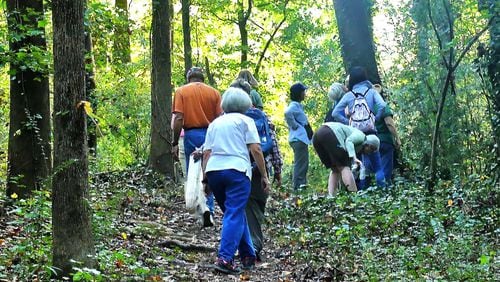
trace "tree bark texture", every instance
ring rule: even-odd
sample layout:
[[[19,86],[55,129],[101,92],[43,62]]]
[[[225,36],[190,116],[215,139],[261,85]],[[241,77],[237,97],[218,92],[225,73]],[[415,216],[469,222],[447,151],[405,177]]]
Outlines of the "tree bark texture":
[[[16,56],[12,58],[10,66],[10,117],[8,153],[7,197],[15,193],[21,198],[29,197],[33,189],[39,189],[47,179],[51,170],[50,123],[50,107],[49,96],[48,67],[38,59],[32,59],[43,55],[33,53],[42,53],[46,51],[46,44],[44,27],[39,27],[38,22],[44,20],[44,8],[42,0],[7,0],[7,16],[9,35],[9,48]],[[33,31],[37,30],[38,35],[28,35],[26,31]],[[33,69],[32,65],[37,65],[45,70]]]
[[[246,10],[243,4],[243,0],[238,2],[239,7],[238,16],[238,26],[240,34],[241,48],[241,61],[240,63],[242,68],[246,68],[249,64],[248,59],[248,53],[249,49],[248,42],[248,36],[247,23],[249,18],[251,14],[253,2],[252,0],[248,0]]]
[[[334,6],[335,14],[339,31],[342,55],[346,72],[348,73],[353,66],[361,66],[366,68],[369,79],[372,83],[380,83],[381,81],[377,66],[373,37],[371,14],[371,8],[367,0],[333,0]]]
[[[191,3],[190,5],[191,0],[182,0],[182,25],[183,35],[184,61],[185,75],[189,69],[193,66],[192,59],[191,33],[190,32],[190,9]]]
[[[90,102],[92,106],[95,114],[97,106],[97,100],[94,94],[94,91],[96,87],[95,78],[94,65],[94,61],[92,51],[92,40],[90,28],[86,24],[85,31],[85,86],[86,100]],[[87,120],[88,132],[88,144],[89,152],[95,156],[97,149],[97,127],[96,122],[89,119]],[[84,8],[87,9],[87,3]]]
[[[130,38],[129,31],[130,33],[129,20],[128,5],[127,0],[115,0],[115,6],[119,19],[118,23],[115,28],[114,46],[113,55],[113,60],[114,64],[127,63],[131,62],[130,42]]]
[[[88,201],[88,169],[87,146],[87,127],[84,109],[79,103],[85,99],[85,73],[84,54],[85,50],[84,25],[84,0],[52,0],[54,40],[53,46],[54,58],[54,164],[55,172],[53,181],[52,204],[53,246],[53,265],[57,272],[56,277],[69,276],[73,271],[73,266],[94,268],[95,264],[95,254],[90,215],[90,205]],[[73,261],[79,262],[77,265]]]
[[[153,0],[152,35],[152,70],[151,77],[152,81],[151,94],[151,141],[149,163],[154,170],[169,177],[174,177],[173,155],[171,153],[171,148],[172,132],[170,128],[172,99],[171,72],[171,54],[170,45],[171,13],[169,0]]]

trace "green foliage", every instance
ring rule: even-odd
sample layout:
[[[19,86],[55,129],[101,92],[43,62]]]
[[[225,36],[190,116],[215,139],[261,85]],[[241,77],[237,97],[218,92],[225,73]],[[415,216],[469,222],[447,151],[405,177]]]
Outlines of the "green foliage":
[[[17,277],[24,277],[25,281],[34,279],[47,280],[51,274],[50,264],[51,250],[51,213],[50,192],[46,191],[33,191],[33,198],[18,200],[14,202],[13,210],[8,212],[15,215],[4,232],[7,236],[2,238],[1,245],[6,245],[11,247],[3,248],[0,254],[0,278],[9,280],[7,274],[15,272]]]
[[[441,182],[439,191],[447,191],[429,197],[422,185],[401,182],[391,191],[376,190],[354,194],[342,192],[335,199],[311,194],[294,197],[279,203],[272,210],[277,213],[268,226],[278,234],[277,239],[282,246],[292,246],[289,251],[298,262],[304,262],[316,269],[330,264],[343,273],[342,281],[379,280],[408,280],[433,279],[453,281],[471,279],[484,281],[494,280],[500,266],[493,261],[498,258],[498,230],[493,221],[498,219],[498,201],[500,195],[490,180],[471,176],[469,179]]]
[[[384,82],[389,88],[386,94],[396,115],[396,122],[403,144],[403,154],[406,163],[410,168],[425,171],[430,162],[430,155],[432,132],[434,128],[438,105],[445,79],[445,70],[443,62],[443,56],[448,59],[450,48],[454,48],[455,59],[462,51],[467,44],[487,21],[477,10],[477,1],[453,1],[451,8],[454,39],[449,42],[449,27],[441,2],[431,3],[433,18],[436,22],[439,35],[444,47],[441,52],[438,47],[438,41],[430,23],[426,7],[411,3],[394,5],[386,2],[382,9],[389,18],[389,22],[394,23],[396,45],[386,39],[379,43],[395,53],[387,54],[394,58],[393,63],[384,73]],[[471,50],[465,56],[454,74],[452,87],[445,104],[440,129],[438,146],[439,156],[438,160],[439,176],[444,179],[450,179],[456,175],[464,176],[490,170],[490,164],[494,161],[495,155],[490,153],[494,145],[488,107],[485,91],[489,83],[481,78],[474,65],[477,54]]]
[[[138,163],[144,163],[147,158],[149,144],[150,104],[149,81],[137,75],[142,73],[144,61],[136,64],[133,63],[127,66],[126,70],[117,80],[117,75],[112,73],[102,73],[94,95],[96,103],[96,114],[99,118],[97,157],[95,161],[97,171],[122,169]]]

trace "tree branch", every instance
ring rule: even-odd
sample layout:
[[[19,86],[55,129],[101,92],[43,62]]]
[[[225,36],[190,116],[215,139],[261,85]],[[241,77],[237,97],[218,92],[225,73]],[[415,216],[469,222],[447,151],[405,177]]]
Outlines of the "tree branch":
[[[491,17],[486,26],[473,37],[467,44],[463,51],[462,51],[454,65],[453,64],[452,70],[453,72],[457,68],[463,58],[470,49],[480,37],[482,34],[488,30],[496,16],[496,15],[492,17]]]

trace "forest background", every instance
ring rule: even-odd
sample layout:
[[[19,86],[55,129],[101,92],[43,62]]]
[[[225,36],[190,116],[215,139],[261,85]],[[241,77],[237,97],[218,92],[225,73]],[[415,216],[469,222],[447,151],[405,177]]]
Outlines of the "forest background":
[[[343,1],[194,0],[190,1],[108,1],[88,0],[85,11],[87,91],[80,104],[87,116],[89,157],[88,168],[91,182],[105,174],[138,170],[148,167],[170,178],[174,178],[171,157],[158,161],[170,148],[159,140],[163,134],[170,136],[170,117],[164,105],[172,102],[168,94],[185,83],[186,68],[200,65],[206,70],[208,83],[223,92],[235,78],[241,68],[249,68],[258,79],[265,110],[276,125],[280,147],[285,161],[283,194],[290,188],[293,155],[287,141],[288,133],[283,113],[288,103],[288,88],[298,80],[310,86],[303,106],[314,128],[318,128],[330,106],[326,94],[331,83],[344,81],[349,63],[343,50],[339,19],[334,15]],[[456,254],[458,266],[466,260],[472,261],[470,269],[458,271],[457,277],[466,277],[481,268],[487,280],[498,274],[498,223],[500,139],[499,26],[498,20],[499,2],[490,0],[414,1],[359,0],[361,10],[344,12],[356,23],[358,14],[368,17],[368,29],[373,32],[366,44],[373,44],[376,65],[372,65],[385,89],[385,97],[395,113],[395,121],[402,142],[395,185],[398,199],[408,192],[423,202],[418,206],[399,202],[388,209],[381,194],[377,212],[387,212],[403,221],[414,222],[415,218],[400,219],[403,208],[426,209],[424,229],[435,239],[451,225],[458,228],[466,222],[470,228],[453,249],[466,245],[470,253]],[[53,1],[27,1],[46,4],[43,11],[28,10],[17,14],[8,5],[19,1],[0,1],[0,55],[0,135],[0,186],[7,188],[0,201],[7,206],[21,207],[23,218],[36,205],[49,202],[52,176],[71,165],[55,160],[54,167],[34,176],[30,188],[19,175],[8,170],[9,151],[25,149],[9,147],[24,130],[9,133],[13,119],[12,84],[26,69],[46,79],[48,109],[53,117],[57,106],[54,85],[55,72],[53,43],[56,36],[52,23]],[[327,173],[311,148],[309,180],[312,188],[297,205],[316,204],[309,197],[326,192]],[[44,117],[27,113],[27,119],[18,121],[21,127],[36,132],[30,136],[51,149],[54,138],[51,130],[45,138],[39,123]],[[14,43],[29,37],[40,37],[46,41],[46,49],[34,44],[13,50]],[[299,241],[315,232],[291,228],[288,235]],[[25,21],[26,25],[9,29],[8,18],[14,14]],[[158,2],[165,8],[161,22],[155,22],[153,7]],[[157,37],[155,29],[165,23],[169,25],[168,38]],[[449,207],[457,207],[451,215],[453,222],[436,214]],[[171,62],[161,61],[155,52],[168,52]],[[301,208],[275,217],[294,218]],[[17,252],[13,251],[0,258],[11,263]],[[153,103],[161,88],[163,107]],[[38,215],[50,220],[50,211],[45,209]],[[440,210],[433,207],[434,201],[444,202]],[[167,81],[171,84],[162,89],[157,81]],[[190,6],[189,13],[182,15],[187,2]],[[350,229],[335,232],[337,238]],[[485,238],[474,238],[475,234],[484,234]],[[16,107],[16,114],[26,112]]]

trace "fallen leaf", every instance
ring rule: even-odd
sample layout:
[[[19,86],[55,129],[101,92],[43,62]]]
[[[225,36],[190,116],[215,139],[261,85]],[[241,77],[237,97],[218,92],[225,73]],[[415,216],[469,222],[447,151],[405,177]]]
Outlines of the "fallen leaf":
[[[245,273],[240,274],[240,280],[243,281],[248,281],[250,280],[250,276],[249,274],[245,272]]]
[[[119,259],[120,260],[116,260],[115,262],[115,266],[118,268],[122,268],[124,266],[124,262],[123,261]]]

